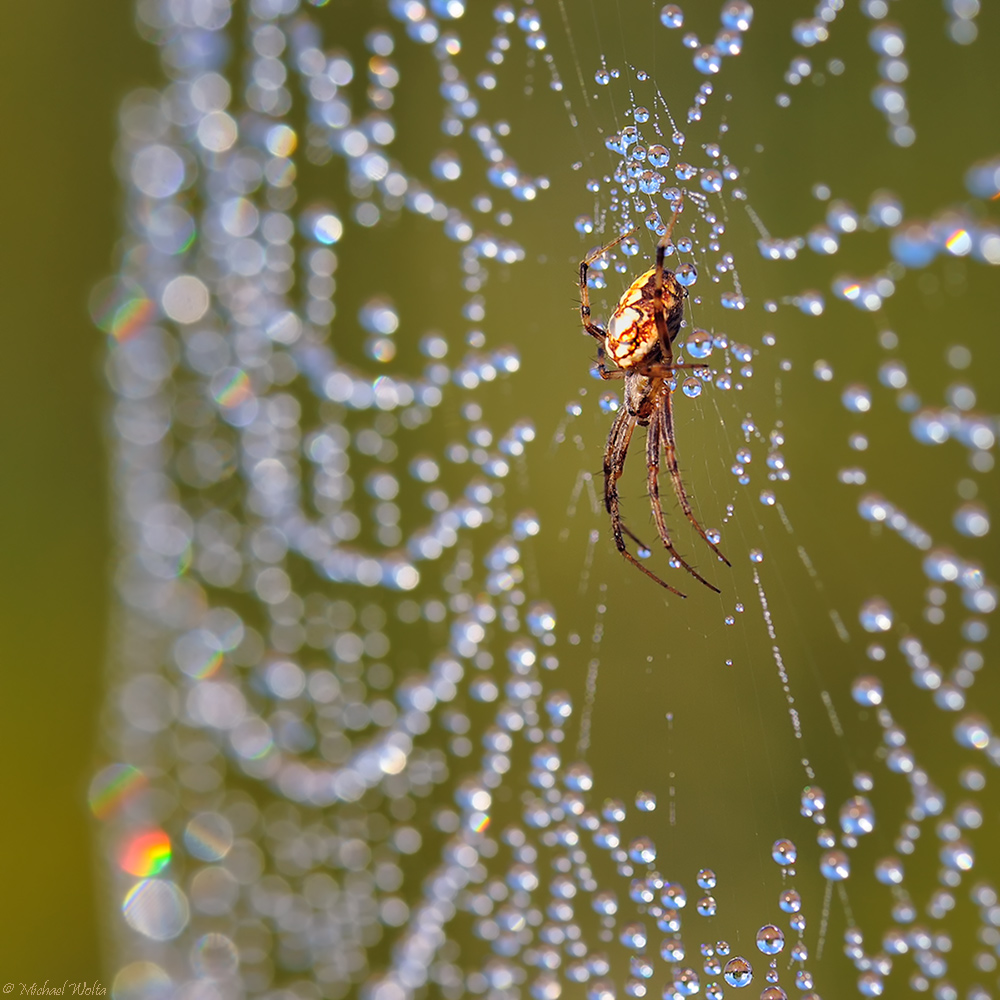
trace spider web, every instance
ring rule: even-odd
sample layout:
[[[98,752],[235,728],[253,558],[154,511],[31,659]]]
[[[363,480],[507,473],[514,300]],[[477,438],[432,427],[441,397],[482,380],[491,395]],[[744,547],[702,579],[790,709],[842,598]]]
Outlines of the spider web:
[[[561,996],[721,995],[752,981],[765,997],[911,989],[943,998],[992,996],[1000,937],[987,777],[1000,752],[990,727],[990,509],[996,402],[970,366],[983,360],[1000,238],[988,204],[1000,188],[995,122],[925,115],[987,73],[988,12],[955,0],[934,24],[895,23],[881,0],[847,11],[830,1],[794,21],[735,2],[708,13],[634,5],[469,9],[459,0],[400,0],[373,11],[284,0],[139,0],[136,26],[160,50],[164,80],[124,100],[117,157],[126,198],[120,271],[94,294],[94,318],[109,335],[108,376],[114,399],[118,610],[105,730],[108,764],[94,778],[90,802],[104,829],[117,997]],[[723,593],[698,587],[655,549],[648,564],[691,595],[671,598],[621,561],[609,542],[597,467],[618,394],[583,375],[590,361],[573,300],[576,263],[593,246],[640,227],[592,270],[592,307],[599,318],[643,269],[678,195],[685,201],[668,265],[689,286],[691,307],[676,345],[712,371],[677,385],[678,451],[697,514],[735,565],[728,572],[670,509],[680,548]],[[652,542],[638,441],[622,485],[628,524]]]

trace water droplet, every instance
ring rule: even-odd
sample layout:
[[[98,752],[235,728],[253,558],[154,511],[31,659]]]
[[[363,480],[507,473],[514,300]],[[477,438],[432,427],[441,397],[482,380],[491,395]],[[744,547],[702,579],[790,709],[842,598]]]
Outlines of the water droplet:
[[[721,55],[718,50],[714,45],[699,47],[694,55],[693,62],[694,67],[700,72],[706,75],[713,75],[718,73],[721,68]]]
[[[730,959],[726,964],[723,971],[723,977],[730,986],[737,988],[747,987],[753,979],[753,970],[751,964],[744,958],[737,956]]]
[[[878,881],[885,885],[898,885],[902,883],[904,878],[904,873],[902,862],[896,857],[886,857],[877,862],[875,869],[875,876]]]
[[[685,345],[685,352],[691,357],[698,360],[702,360],[710,356],[713,350],[713,338],[711,334],[702,329],[696,329],[686,338]]]
[[[684,15],[682,10],[679,6],[672,4],[667,4],[660,10],[660,20],[663,25],[670,29],[677,29],[683,26],[684,20]]]
[[[647,791],[640,791],[636,797],[636,808],[643,812],[652,812],[656,810],[657,801],[655,793]]]
[[[878,677],[867,675],[856,678],[852,686],[852,696],[857,704],[867,707],[877,706],[882,703],[883,695],[882,684]]]
[[[851,412],[862,413],[868,412],[871,408],[871,393],[867,386],[859,384],[851,384],[844,389],[841,399],[845,408]]]
[[[746,0],[730,0],[723,5],[720,17],[722,24],[729,29],[744,32],[750,29],[754,13],[752,5]]]
[[[859,614],[859,619],[863,628],[870,633],[885,632],[892,628],[894,618],[892,608],[884,598],[878,597],[872,597],[862,605]]]
[[[990,527],[990,520],[988,511],[982,504],[969,502],[957,508],[953,516],[953,524],[960,533],[969,537],[982,537],[989,533]]]
[[[787,913],[796,913],[800,911],[801,907],[801,898],[798,892],[794,889],[785,889],[779,895],[779,908]]]
[[[662,145],[658,144],[654,144],[649,147],[647,153],[648,161],[653,168],[662,169],[668,165],[670,158],[670,151]]]
[[[633,841],[629,846],[629,857],[636,863],[652,864],[656,859],[656,849],[654,844],[650,838],[646,837],[641,837]]]
[[[839,816],[841,828],[846,835],[859,836],[872,832],[875,825],[874,811],[869,800],[863,796],[854,796],[846,801],[841,808]]]
[[[686,893],[683,887],[677,883],[667,882],[661,892],[661,902],[664,907],[675,909],[683,909],[686,905]]]
[[[775,955],[783,950],[785,941],[783,932],[774,925],[769,924],[761,927],[756,934],[756,944],[759,951],[766,955]]]
[[[692,286],[696,283],[698,276],[696,266],[689,262],[683,262],[674,273],[677,280],[680,284],[686,287]]]
[[[850,874],[850,863],[846,854],[840,850],[829,850],[822,855],[820,862],[820,870],[823,877],[830,881],[841,881],[847,879]]]

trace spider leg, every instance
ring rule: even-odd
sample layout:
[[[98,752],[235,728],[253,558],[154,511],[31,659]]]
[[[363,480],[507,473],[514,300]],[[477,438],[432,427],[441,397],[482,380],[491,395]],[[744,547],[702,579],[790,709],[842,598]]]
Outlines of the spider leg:
[[[653,314],[661,349],[663,364],[672,368],[673,360],[671,344],[663,302],[664,265],[666,249],[675,224],[679,216],[682,205],[678,204],[665,232],[658,242],[657,247],[654,280]]]
[[[612,369],[607,366],[607,358],[605,348],[603,342],[600,342],[597,351],[597,369],[602,379],[606,380],[624,378],[625,374],[623,370],[618,368]]]
[[[647,448],[648,490],[652,511],[660,538],[669,553],[687,572],[714,592],[720,593],[719,589],[706,580],[680,556],[673,544],[666,522],[659,493],[659,456],[663,443],[661,422],[654,416],[647,431]],[[664,384],[660,391],[669,397],[669,387]],[[659,407],[666,404],[659,403],[655,412],[659,413]]]
[[[622,522],[619,506],[617,482],[623,471],[629,444],[637,422],[636,417],[623,408],[616,418],[608,438],[604,459],[605,503],[606,509],[611,518],[612,530],[617,549],[624,558],[647,576],[672,593],[682,598],[687,596],[661,579],[640,562],[628,549],[624,539],[626,535],[642,547],[646,548]]]
[[[634,233],[637,227],[633,228],[606,245],[594,251],[581,261],[579,271],[579,283],[581,298],[580,312],[582,325],[585,331],[599,341],[603,342],[607,333],[600,325],[593,322],[591,318],[591,311],[587,281],[588,272],[591,263],[605,252],[624,240]]]
[[[691,505],[681,478],[677,460],[672,411],[672,401],[671,394],[668,389],[663,397],[662,406],[657,408],[656,420],[660,421],[662,430],[662,444],[675,495],[687,519],[710,548],[727,566],[731,566],[730,561],[708,537],[705,530],[694,515]]]

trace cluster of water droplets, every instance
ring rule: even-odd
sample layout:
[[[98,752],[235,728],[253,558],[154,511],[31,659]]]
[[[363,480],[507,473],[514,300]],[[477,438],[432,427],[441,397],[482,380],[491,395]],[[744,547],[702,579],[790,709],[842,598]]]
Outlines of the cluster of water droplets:
[[[511,128],[481,110],[514,50],[546,64],[551,92],[564,90],[538,10],[498,4],[476,73],[461,73],[463,0],[392,0],[392,27],[373,25],[354,54],[330,48],[321,17],[293,0],[251,0],[236,23],[229,1],[138,2],[139,31],[159,48],[168,84],[134,93],[123,105],[117,161],[129,199],[120,273],[94,295],[94,319],[109,335],[107,371],[114,398],[118,618],[105,743],[109,759],[90,787],[118,902],[116,997],[209,1000],[237,995],[401,1000],[424,993],[552,1000],[581,986],[589,997],[722,995],[757,982],[763,1000],[816,999],[806,927],[826,926],[832,894],[858,875],[860,846],[876,830],[872,775],[858,771],[829,828],[824,791],[813,781],[801,794],[801,815],[817,826],[815,863],[831,891],[807,913],[794,880],[799,851],[785,838],[772,847],[783,885],[751,927],[735,925],[713,869],[678,873],[650,834],[658,796],[641,790],[632,809],[604,792],[566,737],[574,700],[552,682],[560,662],[556,608],[531,594],[530,539],[542,530],[537,514],[517,501],[512,474],[536,433],[529,419],[496,422],[484,387],[519,372],[518,352],[486,341],[490,267],[524,261],[527,250],[508,234],[520,207],[548,189],[547,177],[518,163],[506,148]],[[843,943],[863,996],[875,996],[908,955],[911,988],[949,1000],[947,920],[962,892],[977,910],[976,973],[993,973],[1000,948],[998,893],[986,879],[966,885],[983,851],[985,767],[1000,764],[991,721],[968,704],[998,593],[978,562],[939,543],[883,494],[868,491],[857,504],[862,519],[896,532],[921,555],[927,627],[945,622],[949,583],[958,589],[965,646],[947,671],[885,599],[869,598],[859,612],[871,664],[902,664],[966,756],[957,780],[967,796],[952,804],[887,708],[882,679],[866,672],[851,691],[882,734],[876,759],[908,785],[893,852],[877,859],[872,876],[892,894],[876,946],[851,922]],[[724,152],[725,128],[692,149],[647,71],[630,69],[629,121],[605,141],[616,163],[584,186],[595,208],[575,221],[578,232],[611,239],[639,221],[654,238],[632,237],[593,264],[591,288],[640,273],[678,203],[683,206],[667,265],[699,301],[740,312],[748,306],[726,235],[724,201],[745,202],[739,169]],[[767,259],[839,252],[858,229],[886,230],[892,262],[870,279],[834,278],[834,295],[877,311],[904,272],[949,255],[1000,264],[1000,233],[981,213],[944,210],[928,223],[908,222],[897,197],[876,191],[864,215],[820,185],[824,213],[807,235],[759,243]],[[398,282],[379,270],[350,316],[338,291],[353,243],[404,215],[440,234],[463,305],[426,328],[414,324]],[[914,394],[891,334],[882,336],[888,356],[876,375],[924,445],[962,444],[975,470],[989,470],[999,427],[963,383],[929,406]],[[684,395],[743,390],[776,338],[763,332],[759,348],[691,323],[678,338],[678,354],[707,366],[677,381]],[[394,147],[405,90],[397,46],[423,52],[439,86],[441,137],[427,163],[414,164]],[[724,3],[715,41],[677,35],[704,79],[692,97],[685,124],[694,135],[754,16],[747,2]],[[761,430],[748,412],[731,463],[739,486],[759,475],[762,506],[778,507],[773,484],[789,480],[783,421]],[[904,49],[878,0],[868,0],[886,117],[905,147]],[[825,41],[842,5],[826,0],[791,32],[807,48]],[[972,541],[990,532],[989,510],[971,492],[954,514],[955,530]],[[852,421],[886,404],[888,396],[852,380],[839,396]],[[971,166],[967,191],[984,203],[1000,191],[998,160]],[[978,3],[953,0],[949,32],[957,43],[971,42]],[[910,861],[932,841],[938,861],[937,884],[909,886]],[[313,197],[300,175],[328,168],[344,173],[336,200]],[[450,191],[478,169],[484,185],[467,210]],[[823,295],[808,290],[791,303],[809,316],[824,312]],[[798,718],[777,641],[772,646],[797,734]],[[684,12],[669,4],[659,14],[663,29],[683,29]],[[815,72],[803,56],[785,74],[792,87]],[[238,84],[228,61],[233,41],[248,58]],[[412,433],[445,420],[438,446]],[[604,64],[593,76],[599,88],[623,78]],[[870,474],[859,466],[841,472],[843,482],[865,484]],[[853,430],[850,447],[863,454],[868,436]],[[599,405],[614,413],[619,396],[606,392]]]

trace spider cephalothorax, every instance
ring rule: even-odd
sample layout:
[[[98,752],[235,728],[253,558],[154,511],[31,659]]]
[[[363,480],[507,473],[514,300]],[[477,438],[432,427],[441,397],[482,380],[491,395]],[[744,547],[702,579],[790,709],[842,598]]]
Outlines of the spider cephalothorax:
[[[680,328],[686,290],[663,264],[673,221],[657,245],[655,266],[634,280],[619,301],[606,329],[592,321],[587,280],[589,266],[599,256],[631,234],[627,233],[589,255],[580,264],[581,318],[585,331],[598,340],[598,366],[602,379],[625,378],[623,404],[610,431],[604,458],[604,498],[617,548],[625,558],[657,583],[681,597],[686,596],[645,567],[627,548],[625,536],[644,548],[638,538],[624,525],[620,513],[617,483],[622,473],[633,431],[637,425],[647,427],[646,457],[648,493],[659,537],[675,562],[710,589],[719,592],[679,555],[669,533],[659,494],[659,463],[663,454],[675,494],[688,521],[723,563],[731,565],[695,517],[678,468],[672,413],[672,390],[677,369],[703,368],[707,366],[675,363],[671,346]],[[609,358],[617,367],[607,367]]]

